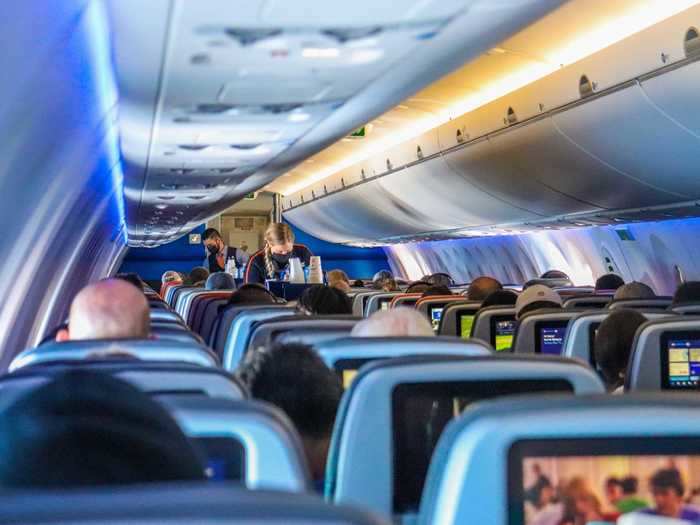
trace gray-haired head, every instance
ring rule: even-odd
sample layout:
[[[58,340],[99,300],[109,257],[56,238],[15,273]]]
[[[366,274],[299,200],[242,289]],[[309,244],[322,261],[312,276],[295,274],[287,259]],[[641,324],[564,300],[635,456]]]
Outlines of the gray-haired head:
[[[431,336],[435,335],[431,325],[427,318],[414,309],[406,308],[397,308],[390,310],[376,312],[368,318],[356,324],[351,333],[352,337],[410,337]]]
[[[205,287],[208,290],[231,290],[236,289],[236,285],[234,277],[227,273],[221,272],[217,272],[210,275],[207,279]]]

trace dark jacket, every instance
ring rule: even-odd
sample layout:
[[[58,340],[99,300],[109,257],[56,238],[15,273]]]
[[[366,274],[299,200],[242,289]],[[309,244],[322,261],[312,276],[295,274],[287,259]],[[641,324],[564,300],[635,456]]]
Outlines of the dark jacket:
[[[248,263],[245,276],[245,283],[255,283],[264,284],[268,278],[265,263],[264,251],[260,250],[251,257]],[[309,266],[312,254],[306,246],[295,244],[290,258],[299,258],[304,266]],[[288,270],[288,265],[280,268],[273,262],[275,266],[275,278],[278,279],[283,271]]]
[[[208,254],[207,258],[205,259],[204,266],[208,269],[210,273],[222,272],[225,271],[225,267],[220,267],[215,254]],[[231,258],[236,258],[236,267],[240,269],[244,262],[241,258],[238,249],[234,247],[226,247],[226,252],[224,260],[227,261]]]

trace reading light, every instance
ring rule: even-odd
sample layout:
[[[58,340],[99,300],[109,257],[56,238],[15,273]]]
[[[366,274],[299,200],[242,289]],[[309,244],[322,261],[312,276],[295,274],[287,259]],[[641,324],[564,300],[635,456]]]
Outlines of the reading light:
[[[338,58],[340,55],[340,49],[332,47],[330,48],[313,48],[309,47],[302,50],[302,55],[304,58],[315,59],[329,59]]]

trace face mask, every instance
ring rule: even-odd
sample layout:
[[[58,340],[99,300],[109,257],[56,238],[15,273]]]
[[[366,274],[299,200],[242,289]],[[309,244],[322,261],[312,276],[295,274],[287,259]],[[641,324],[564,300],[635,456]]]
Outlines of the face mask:
[[[291,254],[272,254],[272,258],[279,266],[283,267],[287,265],[288,264],[291,257]]]
[[[208,252],[212,255],[215,255],[219,253],[219,250],[218,246],[214,245],[209,245],[207,248]]]

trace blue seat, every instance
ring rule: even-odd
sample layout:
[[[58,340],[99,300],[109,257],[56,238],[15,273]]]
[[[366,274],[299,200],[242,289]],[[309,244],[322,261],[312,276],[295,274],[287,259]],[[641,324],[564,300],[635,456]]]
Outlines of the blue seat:
[[[448,303],[442,312],[439,328],[439,335],[444,336],[452,336],[467,339],[471,337],[473,322],[477,313],[481,306],[481,301],[470,301],[465,300]]]
[[[170,525],[235,524],[288,525],[292,523],[312,525],[389,525],[379,519],[357,510],[323,504],[318,498],[306,495],[244,490],[235,484],[214,485],[203,483],[175,485],[171,484],[136,487],[115,487],[53,492],[40,490],[7,492],[0,495],[0,522],[7,524],[42,525],[120,525],[155,524]]]
[[[160,401],[173,416],[186,434],[199,445],[213,470],[217,470],[214,465],[228,465],[219,476],[219,480],[241,481],[247,488],[255,490],[265,489],[292,492],[304,492],[310,490],[309,475],[301,441],[293,425],[281,410],[268,404],[250,400],[246,401],[208,398],[201,396],[168,395],[160,396]]]
[[[377,311],[388,308],[392,298],[403,293],[401,292],[380,292],[378,293],[372,293],[366,300],[366,305],[363,312],[364,317],[368,317]]]
[[[567,309],[573,308],[586,309],[602,309],[607,307],[613,299],[611,295],[576,295],[576,296],[565,298],[563,302],[563,307]]]
[[[527,314],[519,319],[513,343],[513,352],[520,354],[539,354],[562,355],[563,347],[569,321],[585,311],[573,309],[552,309],[550,310],[538,310]]]
[[[141,390],[153,396],[167,393],[176,395],[195,394],[216,398],[240,400],[249,397],[245,387],[233,376],[217,368],[177,362],[164,362],[117,359],[115,360],[52,361],[20,368],[13,373],[0,377],[0,407],[6,406],[23,394],[51,380],[58,375],[74,368],[87,368],[111,375],[131,383]]]
[[[510,351],[512,346],[517,324],[515,320],[516,317],[515,308],[507,306],[494,306],[481,309],[477,312],[473,320],[473,326],[471,332],[472,338],[478,339],[488,343],[497,351]]]
[[[599,490],[607,476],[640,476],[669,464],[672,459],[681,471],[686,469],[685,455],[697,462],[700,436],[700,399],[695,396],[674,396],[630,394],[622,396],[600,395],[575,397],[537,395],[478,402],[449,424],[441,438],[432,460],[421,501],[418,525],[477,523],[481,525],[525,525],[526,488],[534,485],[533,467],[538,464],[554,486],[576,477]],[[634,470],[632,458],[646,456],[638,461],[650,461],[644,470]],[[549,522],[558,523],[557,515],[552,515]],[[589,479],[593,472],[600,473],[595,479]],[[568,463],[565,471],[562,461]]]
[[[97,340],[71,341],[62,343],[50,342],[37,347],[25,350],[14,358],[9,367],[10,372],[29,365],[53,361],[82,360],[94,355],[103,355],[116,352],[125,352],[145,361],[173,361],[185,362],[203,366],[214,367],[218,366],[218,361],[215,355],[207,348],[193,341],[191,343],[163,340],[119,339],[117,340]]]
[[[672,303],[672,297],[655,297],[657,298],[645,299],[633,299],[615,300],[610,303],[607,308],[610,310],[619,309],[652,309],[665,310],[671,307]]]
[[[362,368],[343,397],[334,429],[326,479],[326,497],[334,502],[361,505],[386,516],[416,513],[424,478],[434,446],[444,426],[468,404],[479,399],[514,393],[569,391],[578,394],[605,392],[603,384],[591,369],[577,362],[556,358],[502,355],[486,355],[467,357],[426,355],[391,359],[372,363]]]

